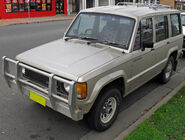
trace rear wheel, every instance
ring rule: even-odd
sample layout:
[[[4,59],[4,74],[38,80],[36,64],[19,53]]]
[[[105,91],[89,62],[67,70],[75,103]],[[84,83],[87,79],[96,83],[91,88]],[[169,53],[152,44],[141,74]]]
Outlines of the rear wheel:
[[[117,115],[118,115],[121,102],[121,95],[120,91],[116,88],[109,88],[105,90],[104,90],[97,99],[94,105],[88,115],[88,123],[90,126],[92,128],[98,131],[102,131],[108,129],[113,123],[117,117]]]
[[[172,75],[174,67],[174,57],[173,56],[169,56],[171,57],[169,58],[166,66],[161,73],[160,73],[158,77],[160,82],[163,83],[167,83],[170,79]]]

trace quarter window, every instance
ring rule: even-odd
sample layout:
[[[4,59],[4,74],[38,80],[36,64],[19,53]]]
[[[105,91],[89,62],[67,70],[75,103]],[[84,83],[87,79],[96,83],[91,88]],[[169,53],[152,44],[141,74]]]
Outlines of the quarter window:
[[[181,30],[180,21],[180,15],[178,14],[173,14],[175,15],[171,15],[171,24],[172,32],[172,36],[175,36],[181,34]]]
[[[156,16],[155,19],[156,34],[156,42],[157,42],[167,39],[169,37],[168,28],[168,21],[167,16]]]

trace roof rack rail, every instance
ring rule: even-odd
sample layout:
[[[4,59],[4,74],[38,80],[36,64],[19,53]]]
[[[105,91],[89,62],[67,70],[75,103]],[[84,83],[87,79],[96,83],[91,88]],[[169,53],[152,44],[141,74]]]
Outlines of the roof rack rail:
[[[137,3],[129,2],[119,2],[115,5],[121,5],[119,6],[124,5],[137,5]]]
[[[158,4],[153,4],[151,8],[157,9],[162,8],[172,9],[172,7],[168,5]]]
[[[159,4],[155,4],[149,3],[151,4],[147,3],[140,3],[126,2],[118,2],[117,5],[119,6],[123,6],[123,5],[127,6],[130,5],[140,7],[148,7],[156,10],[159,9],[164,9],[165,8],[170,9],[173,7],[166,5]]]

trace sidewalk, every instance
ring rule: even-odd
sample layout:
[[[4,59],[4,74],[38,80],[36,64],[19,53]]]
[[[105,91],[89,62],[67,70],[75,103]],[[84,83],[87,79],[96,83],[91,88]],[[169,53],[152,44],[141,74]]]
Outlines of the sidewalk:
[[[20,24],[35,23],[45,22],[52,21],[57,21],[66,20],[70,20],[74,18],[76,16],[74,15],[68,15],[70,16],[62,15],[57,15],[55,16],[44,17],[34,18],[29,18],[31,19],[26,18],[12,19],[1,19],[0,22],[0,26],[12,25],[16,24]]]

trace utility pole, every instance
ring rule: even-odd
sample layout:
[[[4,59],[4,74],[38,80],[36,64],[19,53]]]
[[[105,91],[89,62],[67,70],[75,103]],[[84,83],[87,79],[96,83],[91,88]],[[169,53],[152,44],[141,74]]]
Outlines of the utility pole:
[[[28,0],[28,22],[30,19],[30,0]]]

